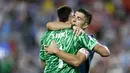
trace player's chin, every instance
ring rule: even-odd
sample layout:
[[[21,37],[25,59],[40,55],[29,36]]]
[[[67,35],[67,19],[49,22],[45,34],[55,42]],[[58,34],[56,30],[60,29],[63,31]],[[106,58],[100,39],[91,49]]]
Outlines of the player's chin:
[[[71,23],[76,25],[78,25],[74,22]]]

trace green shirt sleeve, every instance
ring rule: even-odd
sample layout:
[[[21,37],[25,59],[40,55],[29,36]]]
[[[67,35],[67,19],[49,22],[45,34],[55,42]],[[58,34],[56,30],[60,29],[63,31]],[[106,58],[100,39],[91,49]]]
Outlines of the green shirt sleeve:
[[[40,59],[41,59],[45,61],[46,59],[46,54],[44,50],[44,41],[45,37],[44,35],[41,39],[41,43],[40,54],[39,53]]]
[[[82,47],[86,48],[91,51],[92,49],[93,51],[93,49],[96,45],[98,43],[96,39],[90,36],[85,33],[84,35],[79,36],[79,42],[81,46]]]

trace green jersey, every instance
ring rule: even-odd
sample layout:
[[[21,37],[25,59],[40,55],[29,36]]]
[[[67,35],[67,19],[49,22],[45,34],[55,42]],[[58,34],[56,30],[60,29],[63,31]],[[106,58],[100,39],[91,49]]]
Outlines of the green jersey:
[[[42,38],[41,41],[40,57],[40,58],[46,62],[46,67],[45,65],[44,73],[80,73],[79,69],[78,69],[71,65],[65,62],[55,55],[56,54],[51,55],[47,54],[44,50],[44,45],[50,45],[53,40],[55,40],[59,48],[60,49],[68,53],[73,54],[75,55],[81,47],[82,48],[87,48],[87,50],[91,51],[93,48],[97,43],[96,39],[94,39],[88,36],[87,34],[81,35],[77,37],[77,36],[73,34],[73,30],[71,29],[65,29],[63,30],[49,31],[48,30]]]

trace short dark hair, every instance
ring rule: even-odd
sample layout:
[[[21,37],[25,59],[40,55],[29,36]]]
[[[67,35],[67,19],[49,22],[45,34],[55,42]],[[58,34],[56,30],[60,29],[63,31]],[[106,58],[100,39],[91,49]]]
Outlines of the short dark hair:
[[[80,8],[76,11],[83,13],[85,15],[87,19],[87,23],[90,24],[92,19],[92,15],[88,10],[81,8]]]
[[[71,15],[72,9],[68,6],[65,5],[60,7],[57,9],[57,14],[60,21],[64,22],[68,21],[69,17],[70,13]]]

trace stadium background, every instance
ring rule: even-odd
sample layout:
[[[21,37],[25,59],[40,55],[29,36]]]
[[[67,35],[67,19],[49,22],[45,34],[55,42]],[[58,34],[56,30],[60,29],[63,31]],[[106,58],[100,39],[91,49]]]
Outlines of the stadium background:
[[[0,73],[42,73],[42,69],[40,63],[39,56],[38,56],[40,45],[40,38],[46,30],[45,26],[48,21],[55,21],[57,17],[56,16],[56,8],[60,6],[65,4],[71,6],[75,11],[76,9],[77,8],[82,7],[87,9],[91,11],[93,15],[92,23],[91,24],[88,28],[87,33],[92,34],[94,34],[100,43],[105,44],[108,46],[111,52],[111,56],[107,58],[101,58],[99,55],[95,54],[95,56],[92,62],[91,67],[91,73],[130,73],[130,13],[130,0],[0,0]]]

